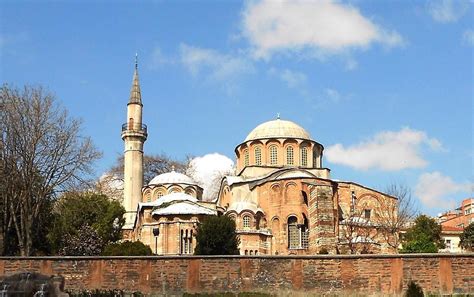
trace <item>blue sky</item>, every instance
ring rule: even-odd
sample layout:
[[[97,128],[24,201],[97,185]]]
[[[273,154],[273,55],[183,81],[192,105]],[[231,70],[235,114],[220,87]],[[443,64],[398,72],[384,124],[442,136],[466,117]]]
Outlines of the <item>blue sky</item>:
[[[234,149],[254,127],[281,114],[281,118],[293,121],[304,127],[314,139],[325,146],[325,166],[331,168],[333,178],[353,181],[382,190],[392,182],[405,183],[413,189],[422,211],[433,214],[452,207],[473,194],[473,94],[474,4],[467,1],[354,1],[345,2],[193,1],[150,1],[138,4],[131,1],[66,2],[62,1],[0,1],[0,81],[20,86],[25,84],[42,85],[55,93],[72,115],[83,119],[83,135],[90,135],[104,156],[97,164],[97,175],[102,174],[122,151],[120,127],[125,120],[135,54],[139,54],[139,69],[144,107],[144,122],[149,126],[149,138],[145,145],[145,153],[164,153],[183,160],[186,155],[200,156],[216,152],[234,159]]]

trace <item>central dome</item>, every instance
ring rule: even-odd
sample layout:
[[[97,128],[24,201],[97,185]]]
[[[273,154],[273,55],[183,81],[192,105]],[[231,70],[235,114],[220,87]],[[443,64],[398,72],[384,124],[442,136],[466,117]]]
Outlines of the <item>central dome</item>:
[[[278,119],[266,122],[259,125],[249,133],[245,140],[245,142],[252,140],[260,139],[275,138],[288,138],[311,139],[310,134],[304,129],[300,126],[293,122],[284,120]]]

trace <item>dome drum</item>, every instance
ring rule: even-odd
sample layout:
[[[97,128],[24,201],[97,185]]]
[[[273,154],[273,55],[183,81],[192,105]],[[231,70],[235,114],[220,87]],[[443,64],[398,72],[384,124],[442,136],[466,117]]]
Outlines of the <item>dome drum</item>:
[[[244,142],[237,146],[235,150],[237,158],[237,172],[241,172],[246,166],[257,166],[280,167],[290,166],[308,168],[322,168],[322,156],[323,146],[311,139],[309,133],[301,127],[293,122],[278,119],[261,124],[249,133]]]

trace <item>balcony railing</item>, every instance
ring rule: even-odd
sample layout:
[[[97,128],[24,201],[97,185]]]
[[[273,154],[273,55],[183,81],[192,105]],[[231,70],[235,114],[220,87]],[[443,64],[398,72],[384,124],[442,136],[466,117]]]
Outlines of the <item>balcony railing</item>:
[[[134,132],[138,132],[142,133],[147,134],[147,126],[144,124],[140,124],[124,123],[122,126],[122,132],[127,131]]]

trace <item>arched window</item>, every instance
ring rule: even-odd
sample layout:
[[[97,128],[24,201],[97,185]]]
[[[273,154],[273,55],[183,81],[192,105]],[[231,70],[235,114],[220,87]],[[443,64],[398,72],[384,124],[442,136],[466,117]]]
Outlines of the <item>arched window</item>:
[[[294,216],[292,216],[288,218],[288,247],[291,249],[299,248],[300,246],[300,236],[297,224],[297,218]]]
[[[243,227],[246,228],[250,228],[250,216],[247,215],[243,217]]]
[[[287,165],[294,165],[294,151],[292,146],[288,146],[286,149],[286,155],[287,161]]]
[[[254,151],[255,155],[255,164],[257,165],[261,165],[262,163],[261,149],[260,147],[256,147]]]
[[[308,155],[307,147],[302,147],[301,149],[300,164],[301,166],[305,167],[309,166],[308,165],[307,159]]]
[[[278,161],[278,155],[277,146],[275,145],[271,145],[269,149],[270,153],[270,165],[277,165]]]
[[[193,249],[192,247],[193,245],[192,240],[193,234],[193,230],[181,230],[180,234],[181,240],[180,239],[181,247],[181,254],[191,254],[193,253]]]
[[[248,149],[245,149],[244,152],[244,166],[249,166],[249,153]]]

